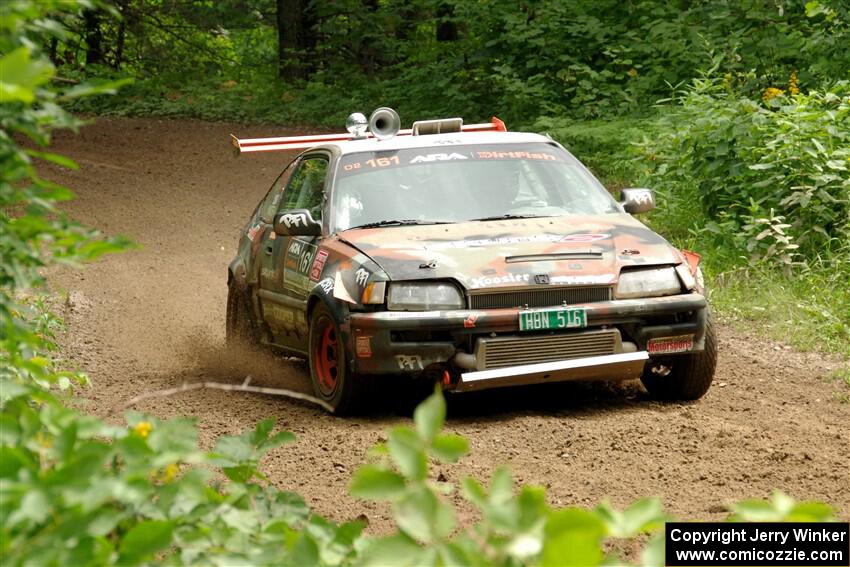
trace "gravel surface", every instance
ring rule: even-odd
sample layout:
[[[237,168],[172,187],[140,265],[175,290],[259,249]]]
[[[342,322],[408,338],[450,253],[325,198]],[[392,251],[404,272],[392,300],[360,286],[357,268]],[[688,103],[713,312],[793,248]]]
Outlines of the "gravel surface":
[[[551,505],[593,505],[606,498],[620,507],[646,495],[662,496],[668,513],[687,520],[721,520],[729,504],[748,497],[768,497],[775,488],[799,498],[830,502],[844,518],[850,517],[850,405],[836,397],[842,385],[823,378],[841,362],[818,354],[797,352],[720,322],[719,367],[712,390],[694,404],[662,404],[649,400],[639,384],[577,384],[509,390],[450,398],[447,428],[470,439],[471,455],[455,466],[434,466],[432,473],[455,483],[468,474],[486,481],[497,464],[510,464],[519,482],[546,486]],[[65,356],[90,373],[94,385],[80,393],[87,410],[119,422],[125,401],[141,393],[205,379],[237,384],[250,374],[255,384],[310,392],[309,379],[301,363],[269,355],[229,356],[223,350],[227,265],[234,255],[239,229],[290,156],[281,153],[234,158],[227,139],[232,132],[248,137],[306,133],[282,128],[177,120],[103,118],[76,134],[57,133],[51,150],[74,158],[81,167],[76,172],[45,166],[45,176],[74,188],[79,197],[65,206],[74,218],[109,233],[128,235],[142,247],[103,259],[81,271],[59,270],[52,275],[55,288],[68,294],[64,305],[69,329],[62,340]],[[388,529],[389,507],[356,501],[346,493],[349,479],[371,445],[383,438],[387,427],[410,422],[411,398],[401,387],[387,387],[372,415],[356,418],[335,418],[308,404],[271,396],[203,390],[143,401],[135,408],[162,417],[184,415],[197,417],[203,445],[211,447],[217,435],[236,433],[264,418],[275,417],[299,439],[270,453],[261,466],[272,484],[300,492],[318,513],[343,522],[365,513],[373,532]],[[470,519],[471,511],[462,506],[461,519]]]

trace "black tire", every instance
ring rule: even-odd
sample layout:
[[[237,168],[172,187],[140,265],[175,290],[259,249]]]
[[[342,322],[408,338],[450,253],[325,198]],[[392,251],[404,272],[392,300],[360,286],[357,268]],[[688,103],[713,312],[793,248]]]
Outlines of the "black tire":
[[[642,383],[646,389],[653,397],[664,400],[678,400],[685,401],[696,400],[702,397],[709,389],[714,377],[717,358],[717,344],[713,318],[709,310],[706,319],[705,350],[691,354],[672,356],[661,359],[650,360],[641,378]],[[665,366],[669,371],[666,376],[652,371],[660,364]]]
[[[228,294],[226,310],[226,347],[231,348],[243,348],[253,349],[259,347],[259,334],[251,310],[251,306],[247,293],[240,290],[231,282],[228,286]]]
[[[333,413],[340,415],[355,413],[364,410],[369,381],[367,376],[355,375],[348,366],[346,348],[337,323],[325,304],[319,303],[311,313],[309,332],[309,369],[315,395],[333,408]]]

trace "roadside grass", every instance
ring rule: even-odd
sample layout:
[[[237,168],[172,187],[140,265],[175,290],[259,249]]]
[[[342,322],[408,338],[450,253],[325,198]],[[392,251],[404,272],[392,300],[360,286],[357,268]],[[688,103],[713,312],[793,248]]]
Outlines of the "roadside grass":
[[[712,305],[718,314],[763,336],[792,345],[799,350],[838,353],[850,361],[850,289],[822,268],[787,277],[777,271],[741,268],[726,271],[709,273],[709,297]]]
[[[824,376],[824,381],[837,384],[838,390],[833,393],[833,398],[838,402],[850,404],[850,363],[842,368],[839,368]]]

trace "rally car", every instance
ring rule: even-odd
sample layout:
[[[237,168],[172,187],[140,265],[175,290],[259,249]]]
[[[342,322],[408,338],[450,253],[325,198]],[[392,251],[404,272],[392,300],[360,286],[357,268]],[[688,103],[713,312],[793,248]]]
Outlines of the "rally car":
[[[677,249],[632,216],[655,207],[654,193],[646,189],[623,189],[619,203],[565,147],[544,135],[508,131],[500,120],[466,126],[459,118],[415,122],[409,130],[399,130],[398,115],[390,109],[378,109],[368,122],[361,113],[349,117],[348,134],[232,140],[237,153],[304,149],[280,174],[243,229],[237,254],[228,268],[227,341],[267,345],[307,360],[315,394],[340,413],[353,411],[372,394],[371,378],[378,375],[411,375],[441,383],[445,390],[458,392],[567,380],[642,380],[648,392],[660,398],[694,400],[706,394],[715,373],[716,341],[697,254]]]

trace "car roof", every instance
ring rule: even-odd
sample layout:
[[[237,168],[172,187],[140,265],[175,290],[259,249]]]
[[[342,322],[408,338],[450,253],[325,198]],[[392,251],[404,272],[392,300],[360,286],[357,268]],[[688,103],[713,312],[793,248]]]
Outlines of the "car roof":
[[[516,132],[455,132],[455,133],[420,135],[415,136],[407,135],[395,136],[388,139],[380,140],[373,138],[335,142],[319,145],[309,150],[328,149],[339,155],[345,155],[354,153],[423,148],[428,149],[433,148],[447,150],[453,146],[493,144],[508,144],[541,142],[557,145],[551,138],[536,133]]]

